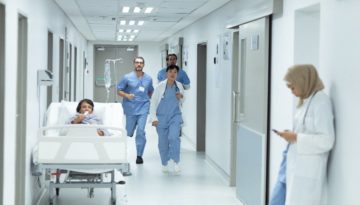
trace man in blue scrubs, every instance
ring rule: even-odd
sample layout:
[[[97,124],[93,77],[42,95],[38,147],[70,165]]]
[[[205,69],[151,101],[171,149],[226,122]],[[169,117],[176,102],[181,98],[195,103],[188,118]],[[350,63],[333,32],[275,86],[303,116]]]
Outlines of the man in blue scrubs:
[[[134,60],[134,71],[131,72],[125,75],[117,85],[118,95],[124,98],[122,104],[124,112],[126,116],[126,125],[127,135],[132,137],[137,126],[135,142],[136,141],[137,156],[136,163],[141,165],[143,162],[143,158],[142,158],[146,142],[145,129],[146,122],[149,111],[150,105],[150,98],[154,90],[153,86],[152,79],[149,75],[143,72],[143,68],[145,62],[143,57],[136,57]]]
[[[187,74],[181,67],[177,75],[176,81],[177,81],[183,84],[184,89],[187,90],[190,88],[190,81]],[[167,66],[174,65],[176,65],[177,61],[177,57],[176,54],[168,54],[166,58],[166,60]],[[157,77],[158,81],[159,83],[167,78],[167,74],[166,69],[168,68],[162,68],[158,73]]]

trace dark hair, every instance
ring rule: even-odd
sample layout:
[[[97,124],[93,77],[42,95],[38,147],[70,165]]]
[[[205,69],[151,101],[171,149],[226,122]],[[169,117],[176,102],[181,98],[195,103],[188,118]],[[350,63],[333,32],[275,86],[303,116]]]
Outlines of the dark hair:
[[[76,110],[79,114],[81,107],[81,106],[84,102],[92,106],[92,112],[94,109],[94,104],[92,100],[88,99],[84,99],[80,101],[77,106]]]
[[[133,59],[133,62],[134,64],[136,59],[141,59],[145,65],[145,61],[143,57],[139,56],[138,56]]]
[[[170,56],[174,56],[177,61],[177,55],[173,53],[172,54],[168,54],[166,58],[166,61],[168,61],[170,57]]]
[[[178,73],[179,71],[179,67],[176,65],[170,65],[166,68],[166,72],[168,72],[170,70],[176,69]]]

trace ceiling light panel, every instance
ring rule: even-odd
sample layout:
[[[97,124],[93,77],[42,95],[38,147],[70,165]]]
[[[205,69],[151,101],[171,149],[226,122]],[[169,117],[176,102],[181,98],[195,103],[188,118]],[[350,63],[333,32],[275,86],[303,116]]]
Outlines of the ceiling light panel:
[[[136,25],[142,26],[144,23],[144,21],[138,21],[138,24]]]
[[[152,7],[147,7],[144,12],[144,13],[148,14],[152,12],[154,8]]]
[[[129,13],[130,9],[130,7],[126,6],[125,5],[122,9],[122,12],[125,13]]]
[[[140,13],[141,12],[141,8],[139,7],[134,7],[134,8],[133,12],[136,13]]]

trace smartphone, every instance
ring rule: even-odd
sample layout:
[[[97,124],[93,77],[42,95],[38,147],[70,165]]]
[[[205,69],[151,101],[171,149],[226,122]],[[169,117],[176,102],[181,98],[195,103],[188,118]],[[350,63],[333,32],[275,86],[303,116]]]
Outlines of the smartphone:
[[[275,129],[273,129],[271,130],[277,134],[279,133],[279,131]]]

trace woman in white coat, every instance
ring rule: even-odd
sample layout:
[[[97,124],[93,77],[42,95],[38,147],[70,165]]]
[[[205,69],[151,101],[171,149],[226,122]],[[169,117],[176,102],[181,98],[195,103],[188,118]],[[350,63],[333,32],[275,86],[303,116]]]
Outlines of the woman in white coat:
[[[159,137],[158,145],[162,166],[162,172],[170,172],[168,162],[171,161],[171,164],[174,164],[174,172],[179,175],[180,169],[179,165],[180,161],[180,130],[183,122],[182,117],[181,105],[184,100],[183,94],[184,90],[182,84],[176,81],[176,78],[179,71],[179,67],[175,65],[169,65],[166,70],[167,74],[167,79],[159,83],[155,90],[151,100],[150,111],[150,120],[153,126],[155,126]]]
[[[334,120],[330,98],[323,92],[324,85],[319,77],[315,67],[312,65],[293,65],[288,71],[284,78],[292,92],[299,100],[294,118],[293,127],[293,131],[278,131],[277,134],[286,140],[289,144],[286,165],[286,194],[285,205],[326,205],[327,164],[329,153],[333,146],[335,141],[334,126]]]

